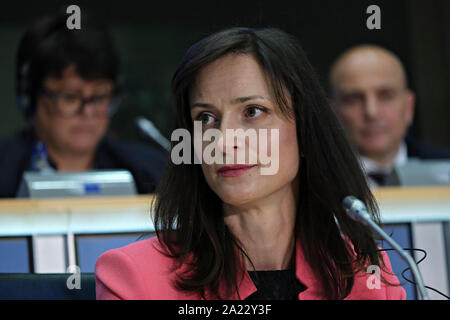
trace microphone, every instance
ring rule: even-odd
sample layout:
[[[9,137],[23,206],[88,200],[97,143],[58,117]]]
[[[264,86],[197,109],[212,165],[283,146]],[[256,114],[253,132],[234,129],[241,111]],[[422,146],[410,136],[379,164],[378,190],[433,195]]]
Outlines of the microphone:
[[[171,145],[170,141],[165,138],[151,121],[143,117],[137,117],[136,119],[136,123],[139,129],[148,137],[154,140],[155,141],[162,147],[167,151],[169,151],[171,146]]]
[[[373,221],[365,205],[362,201],[357,198],[353,196],[346,196],[343,201],[343,207],[345,208],[348,215],[355,220],[359,221],[372,229],[391,245],[392,247],[409,266],[411,270],[415,280],[420,296],[420,300],[430,300],[425,288],[422,277],[416,263],[408,253],[396,242],[379,226]]]

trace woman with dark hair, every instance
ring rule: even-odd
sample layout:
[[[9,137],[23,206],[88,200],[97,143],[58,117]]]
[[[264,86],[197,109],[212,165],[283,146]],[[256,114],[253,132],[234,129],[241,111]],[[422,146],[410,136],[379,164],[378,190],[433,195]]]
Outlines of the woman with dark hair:
[[[100,257],[96,266],[97,298],[104,299],[405,299],[405,292],[392,272],[387,255],[379,250],[370,229],[349,217],[342,206],[343,197],[353,195],[365,202],[375,220],[379,221],[376,203],[353,152],[300,45],[293,37],[277,29],[232,28],[208,36],[191,47],[183,58],[173,78],[172,86],[177,110],[176,126],[194,134],[195,121],[201,121],[202,130],[217,129],[227,137],[229,129],[254,129],[260,139],[263,129],[273,132],[278,141],[258,145],[258,150],[277,148],[279,155],[276,172],[266,176],[260,172],[268,166],[258,157],[256,164],[227,164],[250,145],[250,139],[219,138],[214,153],[223,162],[181,163],[170,163],[157,190],[158,196],[155,205],[155,226],[157,237],[137,242],[126,247],[109,251]],[[372,275],[366,272],[369,265],[376,265],[381,272]],[[200,154],[192,144],[187,154]],[[206,150],[203,142],[201,154]]]
[[[68,16],[65,9],[37,20],[29,27],[20,39],[16,57],[16,83],[17,105],[26,122],[26,127],[10,136],[0,139],[0,198],[23,197],[27,195],[23,181],[24,173],[28,171],[41,172],[82,172],[94,170],[127,169],[133,176],[138,193],[150,193],[154,191],[167,157],[165,153],[158,149],[114,138],[108,135],[110,120],[120,103],[119,61],[112,38],[105,25],[83,13],[83,26],[81,30],[71,30],[67,28]]]

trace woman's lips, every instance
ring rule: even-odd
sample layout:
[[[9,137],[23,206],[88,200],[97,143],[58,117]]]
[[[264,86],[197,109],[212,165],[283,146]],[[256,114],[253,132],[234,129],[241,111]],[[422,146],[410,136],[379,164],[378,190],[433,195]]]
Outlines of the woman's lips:
[[[230,166],[224,166],[219,169],[218,172],[222,177],[237,177],[242,175],[246,172],[252,168],[256,166],[257,165],[232,165]]]

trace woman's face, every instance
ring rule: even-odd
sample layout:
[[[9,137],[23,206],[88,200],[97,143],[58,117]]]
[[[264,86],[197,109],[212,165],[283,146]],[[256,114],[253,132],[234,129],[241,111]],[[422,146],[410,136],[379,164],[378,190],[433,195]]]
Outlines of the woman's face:
[[[202,161],[202,170],[208,184],[215,193],[227,204],[235,206],[243,206],[265,199],[278,192],[291,189],[299,167],[299,153],[296,132],[295,120],[289,119],[283,115],[275,101],[270,84],[264,71],[251,55],[239,54],[229,54],[205,66],[199,73],[189,95],[192,121],[201,121],[203,132],[208,129],[215,128],[221,130],[222,138],[214,142],[218,144],[222,164],[216,163],[208,164]],[[257,140],[256,144],[242,134],[238,135],[236,139],[227,139],[227,129],[242,129],[241,132],[256,131]],[[245,162],[237,161],[238,154],[245,152]],[[256,162],[250,162],[250,153],[257,154]],[[207,141],[202,144],[203,151],[213,142]],[[271,158],[271,163],[267,163],[260,155],[265,155]],[[266,129],[267,135],[266,144],[261,143],[266,135],[262,129]],[[246,167],[236,166],[236,163],[250,165]],[[261,175],[263,167],[268,171]],[[267,170],[270,167],[278,170]],[[235,165],[229,165],[230,161]]]
[[[58,102],[47,96],[43,95],[38,98],[36,119],[38,123],[39,133],[40,138],[43,139],[46,144],[62,151],[77,154],[94,152],[100,140],[104,135],[107,129],[109,122],[109,115],[105,112],[108,101],[99,106],[92,103],[87,103],[81,111],[69,116],[62,115]],[[71,65],[64,69],[60,78],[52,77],[45,79],[44,86],[47,91],[74,97],[84,97],[84,98],[105,96],[111,94],[113,87],[112,81],[106,79],[92,80],[85,80],[79,76],[74,65]]]

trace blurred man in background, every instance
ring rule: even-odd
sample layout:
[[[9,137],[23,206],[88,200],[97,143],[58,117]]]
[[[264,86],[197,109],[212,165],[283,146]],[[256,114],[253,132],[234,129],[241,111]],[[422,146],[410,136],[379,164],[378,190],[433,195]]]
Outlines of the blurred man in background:
[[[81,30],[69,30],[66,25],[67,15],[62,13],[40,20],[29,28],[21,39],[16,58],[16,83],[18,107],[28,123],[26,128],[10,137],[0,141],[0,197],[16,197],[24,171],[37,171],[50,170],[62,172],[73,171],[84,171],[100,169],[127,169],[133,175],[138,193],[148,193],[153,192],[166,161],[166,155],[159,150],[134,144],[127,143],[105,136],[111,116],[118,107],[120,97],[118,80],[119,68],[118,58],[110,36],[104,27],[83,17],[83,25]]]
[[[405,70],[399,58],[391,52],[383,48],[373,45],[360,45],[349,49],[339,56],[332,66],[329,79],[332,97],[332,103],[346,130],[350,140],[359,154],[362,164],[369,178],[369,183],[373,186],[393,185],[398,184],[398,180],[395,176],[394,167],[405,164],[409,158],[431,159],[442,158],[450,158],[450,152],[426,146],[406,137],[407,131],[413,120],[414,115],[415,95],[408,87]]]

